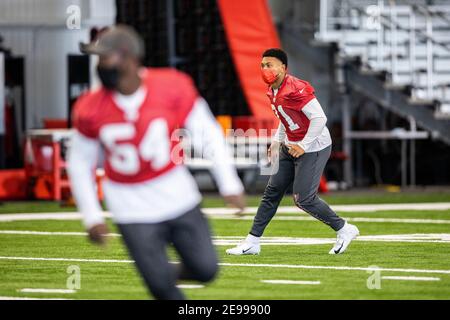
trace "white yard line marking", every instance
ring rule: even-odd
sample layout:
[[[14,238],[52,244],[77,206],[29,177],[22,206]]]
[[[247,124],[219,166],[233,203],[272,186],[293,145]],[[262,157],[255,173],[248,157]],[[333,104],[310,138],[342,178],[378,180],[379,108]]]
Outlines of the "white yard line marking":
[[[387,222],[392,223],[398,223],[419,224],[450,224],[450,220],[438,219],[410,219],[404,218],[406,219],[400,218],[372,218],[356,217],[352,217],[350,218],[346,218],[344,219],[353,222],[372,222],[383,223]]]
[[[382,276],[381,279],[386,280],[397,280],[416,281],[439,281],[442,279],[435,277],[423,277],[405,276]]]
[[[0,214],[0,222],[22,221],[43,220],[79,220],[82,218],[81,214],[74,212],[68,213],[36,213],[4,214]],[[104,217],[111,217],[111,214],[107,212],[103,212]]]
[[[388,268],[353,267],[341,266],[319,266],[301,265],[279,264],[258,264],[236,263],[219,263],[220,266],[250,267],[273,268],[305,269],[341,270],[366,271],[386,271],[393,272],[416,273],[427,273],[446,274],[450,274],[450,270],[417,269]],[[24,257],[12,257],[0,256],[0,260],[13,260],[36,261],[52,261],[75,262],[84,262],[107,263],[132,263],[135,261],[129,260],[115,260],[87,259],[65,258],[46,258]],[[174,264],[179,262],[170,262]]]
[[[29,288],[26,288],[18,290],[19,292],[28,293],[59,293],[63,294],[76,293],[76,290],[66,289],[47,289]]]
[[[415,243],[450,243],[450,234],[397,234],[395,235],[381,235],[359,236],[353,241],[374,242],[392,242]],[[261,245],[305,245],[328,244],[333,244],[337,240],[334,238],[317,238],[273,237],[262,237],[260,241]],[[238,242],[243,240],[243,237],[214,237],[214,245],[234,245]]]
[[[440,203],[411,203],[389,204],[374,204],[352,205],[332,205],[331,208],[338,212],[365,212],[388,211],[408,210],[421,211],[448,210],[450,209],[450,202],[442,202]],[[77,220],[81,219],[81,215],[76,212],[57,212],[53,213],[31,213],[9,214],[0,214],[0,221],[36,220]],[[236,210],[231,208],[220,207],[218,208],[203,208],[203,213],[213,216],[227,215],[232,216],[235,214]],[[295,206],[282,206],[278,208],[278,212],[283,213],[299,213],[304,211]],[[256,207],[247,207],[243,214],[255,214],[258,208]],[[111,213],[105,211],[103,214],[106,217],[111,217]]]
[[[377,218],[355,217],[346,217],[345,220],[352,222],[362,222],[385,223],[394,223],[417,224],[450,224],[450,219],[447,220],[443,219],[419,219],[397,218]],[[275,216],[272,220],[291,221],[316,221],[316,219],[308,216],[303,217],[301,216]],[[237,217],[239,216],[221,215],[211,216],[212,219],[231,220],[252,220],[255,218],[252,216],[245,216]]]
[[[337,240],[334,238],[328,238],[330,239],[324,238],[299,238],[295,239],[287,240],[265,239],[261,239],[259,243],[263,246],[267,246],[284,245],[282,246],[291,245],[311,245],[330,244],[334,244]],[[243,237],[239,240],[225,239],[214,239],[213,241],[214,245],[219,246],[234,246],[243,240]]]
[[[0,296],[0,300],[72,300],[74,299],[70,299],[54,298],[36,298],[20,297],[16,297]]]
[[[28,261],[26,260],[33,261],[50,261],[71,262],[84,262],[105,263],[126,263],[124,264],[134,263],[134,261],[132,260],[125,260],[103,259],[91,259],[69,258],[46,258],[24,257],[10,257],[0,256],[0,260],[19,260]]]
[[[367,212],[386,211],[409,210],[419,211],[432,210],[450,210],[450,202],[443,202],[441,203],[410,203],[388,204],[361,204],[355,205],[331,205],[332,209],[339,212]],[[203,212],[210,215],[220,215],[227,214],[232,215],[237,211],[231,208],[202,208]],[[295,206],[280,206],[277,211],[285,213],[294,213],[305,212]],[[249,207],[243,212],[246,214],[256,214],[258,207]]]
[[[387,204],[373,204],[351,205],[336,205],[332,206],[333,210],[343,212],[366,212],[385,211],[408,210],[420,211],[435,210],[450,210],[450,202],[445,202],[441,203],[435,202],[437,203],[409,203]]]
[[[193,285],[185,284],[181,284],[176,286],[181,289],[198,289],[206,287],[203,285],[197,285],[191,284]]]
[[[0,222],[26,221],[43,220],[62,220],[66,221],[71,220],[81,220],[81,215],[77,213],[49,213],[41,214],[37,213],[35,214],[0,214]],[[398,218],[378,218],[356,217],[347,217],[346,220],[350,222],[362,222],[385,223],[394,223],[417,224],[450,224],[450,219],[420,219]],[[209,216],[213,219],[232,220],[253,220],[255,216],[239,216],[228,214],[215,214]],[[296,221],[315,221],[314,217],[306,216],[288,216],[276,215],[273,220]],[[104,217],[109,218],[112,216],[108,213],[104,213]]]
[[[360,236],[354,240],[356,241],[375,242],[388,242],[433,243],[450,243],[450,234],[437,234],[432,233],[428,234],[405,234],[383,235],[376,235]],[[327,244],[332,244],[336,242],[335,238],[309,238],[287,237],[261,237],[261,245],[304,245]],[[0,234],[13,235],[27,235],[60,236],[87,236],[87,233],[83,232],[47,232],[39,231],[17,230],[0,230]],[[232,236],[214,236],[213,241],[215,245],[224,246],[233,245],[244,238],[240,237]],[[121,237],[121,235],[117,233],[111,233],[107,236],[114,237]]]
[[[358,267],[336,266],[319,266],[297,265],[271,264],[255,264],[233,263],[220,263],[221,266],[251,267],[281,268],[302,269],[312,269],[335,270],[340,270],[363,271],[384,271],[396,272],[413,273],[431,273],[446,274],[450,274],[450,270],[440,270],[418,269],[412,269],[390,268],[380,268]]]
[[[275,284],[286,284],[305,285],[318,285],[322,283],[319,281],[305,281],[287,280],[261,280],[260,282],[264,283]]]
[[[37,231],[15,230],[0,230],[0,234],[19,235],[34,235],[55,236],[87,236],[87,232],[57,232]],[[121,237],[121,235],[116,233],[110,233],[106,235],[112,237]]]

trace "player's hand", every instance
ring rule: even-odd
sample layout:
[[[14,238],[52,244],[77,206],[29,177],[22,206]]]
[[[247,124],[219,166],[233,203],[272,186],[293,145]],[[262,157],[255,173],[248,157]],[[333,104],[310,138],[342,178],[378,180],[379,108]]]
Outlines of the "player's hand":
[[[296,158],[298,158],[304,154],[305,152],[299,145],[295,144],[288,144],[287,146],[289,150],[290,151],[288,151],[290,155]]]
[[[245,196],[244,193],[240,193],[242,194],[234,195],[224,196],[224,199],[226,203],[230,206],[238,209],[238,211],[234,214],[240,215],[242,214],[245,208],[246,204]]]
[[[99,224],[95,225],[88,230],[88,236],[91,242],[98,245],[102,245],[102,246],[106,245],[106,237],[105,237],[109,232],[108,228],[106,224],[102,223],[103,224]]]
[[[272,163],[272,160],[277,158],[279,154],[280,142],[274,141],[273,141],[268,149],[267,154],[268,158],[268,162],[271,163]]]

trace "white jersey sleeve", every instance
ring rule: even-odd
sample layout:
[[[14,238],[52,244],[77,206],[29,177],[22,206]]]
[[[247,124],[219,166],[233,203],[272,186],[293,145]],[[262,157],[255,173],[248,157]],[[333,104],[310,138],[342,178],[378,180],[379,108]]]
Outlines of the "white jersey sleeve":
[[[310,121],[309,127],[307,132],[303,139],[298,143],[301,148],[306,152],[310,151],[311,146],[322,134],[325,128],[326,128],[327,118],[320,104],[317,99],[312,99],[306,106],[302,108],[302,111]]]
[[[83,217],[83,223],[87,229],[93,226],[104,222],[102,214],[102,210],[98,200],[95,185],[95,171],[100,148],[100,144],[97,140],[86,137],[77,130],[71,140],[71,146],[68,157],[68,167],[67,167],[71,185],[71,189],[78,208]]]
[[[212,114],[206,101],[202,98],[198,98],[195,103],[185,123],[185,127],[190,135],[192,145],[196,151],[201,151],[202,156],[214,163],[211,170],[222,196],[235,195],[242,193],[244,190],[242,183],[238,176],[230,155],[229,149],[223,135],[222,130]]]

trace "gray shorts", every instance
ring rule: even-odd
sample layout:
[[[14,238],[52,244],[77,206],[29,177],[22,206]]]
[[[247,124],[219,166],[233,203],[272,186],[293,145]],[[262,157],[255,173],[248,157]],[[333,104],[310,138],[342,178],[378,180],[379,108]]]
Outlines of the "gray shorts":
[[[265,190],[251,229],[250,234],[260,237],[275,214],[279,204],[289,186],[292,184],[293,196],[295,205],[329,226],[336,231],[344,227],[345,221],[341,218],[321,199],[317,195],[321,177],[331,152],[331,146],[317,152],[306,153],[298,158],[295,158],[288,153],[288,149],[283,143],[280,147],[279,164],[278,171],[271,176]]]

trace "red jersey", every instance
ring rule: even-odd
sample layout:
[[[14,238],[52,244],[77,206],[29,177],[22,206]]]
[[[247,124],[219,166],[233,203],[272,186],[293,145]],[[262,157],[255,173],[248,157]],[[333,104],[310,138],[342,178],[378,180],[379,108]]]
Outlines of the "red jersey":
[[[90,138],[99,140],[105,152],[105,175],[113,181],[123,183],[134,183],[148,181],[174,168],[177,164],[173,161],[171,156],[178,142],[170,139],[174,130],[183,126],[199,95],[192,80],[189,76],[174,69],[158,68],[146,70],[143,74],[142,83],[146,90],[146,96],[138,111],[138,116],[134,119],[129,119],[123,110],[116,105],[113,97],[114,93],[103,88],[86,94],[79,98],[74,108],[73,119],[74,127],[81,133]]]
[[[274,113],[280,120],[285,127],[288,140],[292,142],[301,141],[307,133],[309,127],[310,121],[305,114],[301,111],[304,106],[308,104],[311,100],[316,98],[314,94],[314,89],[307,81],[301,80],[293,76],[286,74],[282,84],[279,88],[275,97],[271,87],[268,88],[267,95],[270,100],[272,109]]]

